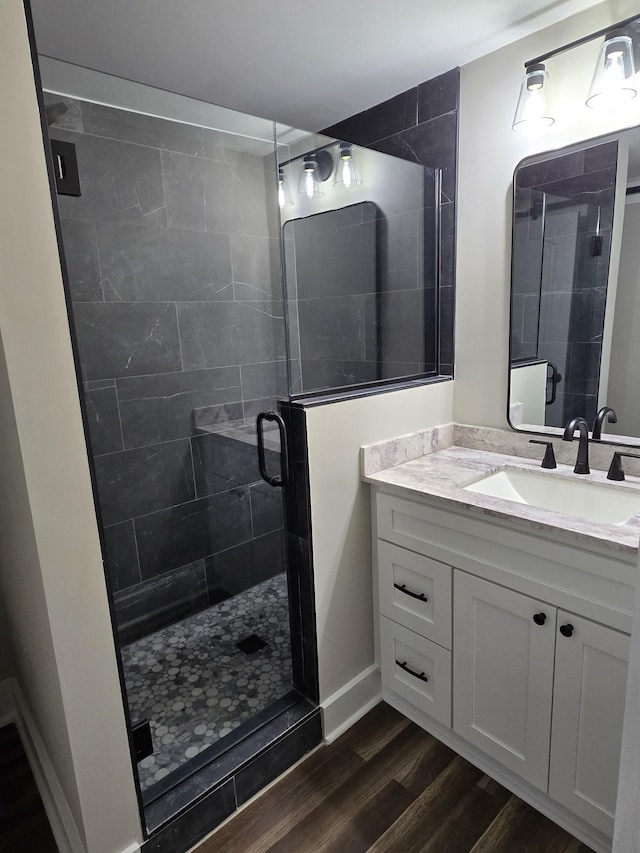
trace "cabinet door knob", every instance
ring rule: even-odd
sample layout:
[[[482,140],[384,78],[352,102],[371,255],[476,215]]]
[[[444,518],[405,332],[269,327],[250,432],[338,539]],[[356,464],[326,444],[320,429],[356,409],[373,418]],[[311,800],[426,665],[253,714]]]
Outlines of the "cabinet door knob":
[[[544,625],[546,621],[547,617],[545,613],[541,612],[533,615],[533,620],[536,625]]]
[[[571,624],[564,624],[566,625],[561,625],[559,629],[561,634],[566,637],[572,637],[574,630],[574,626]]]

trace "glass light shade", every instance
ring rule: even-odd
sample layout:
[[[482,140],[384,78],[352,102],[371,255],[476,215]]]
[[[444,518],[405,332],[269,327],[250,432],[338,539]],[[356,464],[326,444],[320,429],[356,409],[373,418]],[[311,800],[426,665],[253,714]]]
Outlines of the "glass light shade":
[[[548,109],[547,96],[549,75],[542,63],[529,66],[522,80],[518,101],[512,127],[514,131],[521,131],[533,135],[539,134],[552,125],[555,120]]]
[[[599,54],[594,75],[586,102],[587,106],[593,108],[614,108],[629,101],[637,95],[637,89],[632,42],[630,37],[623,32],[618,31],[610,34],[606,37]]]
[[[320,188],[318,169],[318,165],[315,159],[309,157],[305,157],[303,163],[298,190],[298,196],[304,198],[310,199],[323,197],[324,195]]]
[[[291,197],[288,184],[283,169],[278,169],[278,199],[279,207],[282,208],[293,205],[294,203]]]
[[[339,151],[339,155],[336,166],[334,185],[347,188],[362,184],[362,182],[354,155],[353,146],[347,143],[340,143]]]

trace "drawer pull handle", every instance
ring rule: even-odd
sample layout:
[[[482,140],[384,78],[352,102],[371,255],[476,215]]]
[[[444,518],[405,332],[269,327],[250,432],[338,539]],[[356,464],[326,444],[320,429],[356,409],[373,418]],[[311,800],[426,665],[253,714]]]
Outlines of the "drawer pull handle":
[[[396,664],[402,669],[409,674],[418,679],[426,683],[430,680],[423,672],[419,673],[413,670],[404,662],[396,660]]]
[[[568,638],[572,636],[574,631],[574,626],[571,624],[566,624],[560,626],[559,630],[562,635]]]
[[[413,598],[417,599],[424,602],[428,602],[428,597],[423,593],[417,593],[413,592],[406,588],[405,584],[400,585],[394,582],[394,588]]]
[[[541,612],[533,615],[533,620],[535,624],[541,626],[545,624],[547,617],[545,613]]]

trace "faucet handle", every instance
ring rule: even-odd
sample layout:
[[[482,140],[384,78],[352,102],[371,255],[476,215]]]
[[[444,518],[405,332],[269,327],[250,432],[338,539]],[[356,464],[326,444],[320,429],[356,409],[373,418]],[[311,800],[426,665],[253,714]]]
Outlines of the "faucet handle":
[[[541,465],[542,468],[549,469],[554,469],[558,466],[555,459],[553,442],[533,439],[530,439],[529,443],[542,445],[546,447],[545,453]]]
[[[622,466],[622,457],[632,458],[636,458],[640,459],[640,454],[626,453],[615,451],[606,478],[614,481],[625,481],[625,475]]]

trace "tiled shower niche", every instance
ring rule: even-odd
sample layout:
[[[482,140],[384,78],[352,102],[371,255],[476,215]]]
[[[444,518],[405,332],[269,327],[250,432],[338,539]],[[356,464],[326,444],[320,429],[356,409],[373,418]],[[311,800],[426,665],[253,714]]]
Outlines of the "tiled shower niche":
[[[250,588],[280,572],[284,566],[282,497],[259,478],[255,440],[255,414],[275,407],[275,398],[287,391],[277,218],[275,212],[272,144],[253,142],[253,154],[235,135],[45,93],[45,104],[67,107],[50,128],[51,138],[75,143],[82,191],[81,197],[58,196],[70,289],[84,384],[107,557],[121,639],[128,641]],[[267,466],[278,467],[278,443],[266,444]]]

